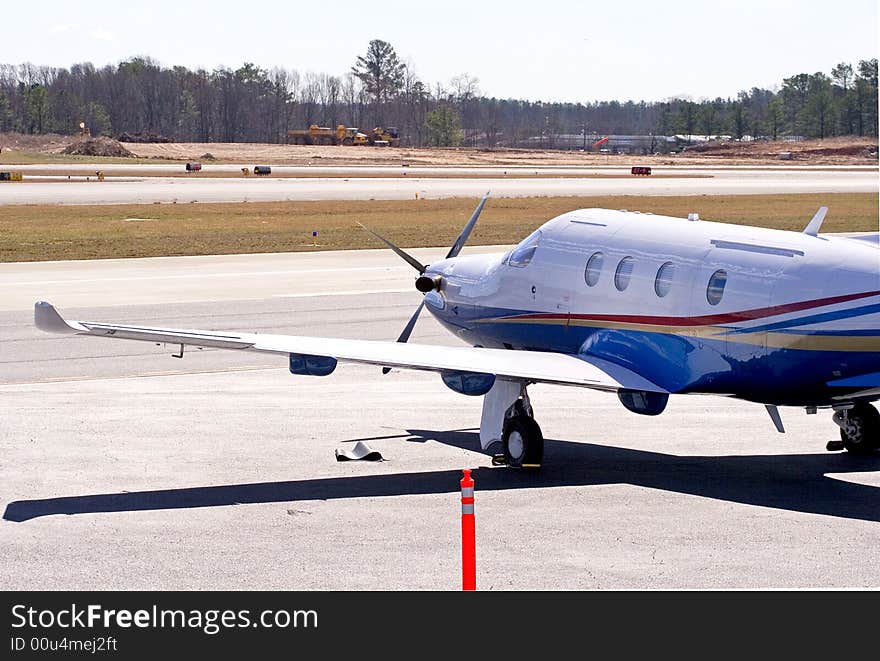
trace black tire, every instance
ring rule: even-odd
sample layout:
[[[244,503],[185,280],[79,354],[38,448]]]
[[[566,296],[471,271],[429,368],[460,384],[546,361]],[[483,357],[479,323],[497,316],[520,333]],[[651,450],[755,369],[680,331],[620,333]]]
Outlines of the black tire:
[[[539,468],[542,460],[543,452],[543,436],[540,428],[533,418],[522,415],[516,415],[507,421],[502,437],[503,451],[507,465],[513,467],[521,467],[533,469]]]
[[[880,412],[872,405],[865,403],[858,403],[846,413],[850,424],[855,427],[855,433],[849,433],[841,427],[840,435],[846,449],[850,453],[861,455],[871,454],[880,448]]]

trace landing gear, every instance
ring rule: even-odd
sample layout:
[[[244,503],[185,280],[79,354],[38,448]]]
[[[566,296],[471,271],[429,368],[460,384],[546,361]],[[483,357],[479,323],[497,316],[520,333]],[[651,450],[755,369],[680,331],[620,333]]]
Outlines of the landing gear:
[[[543,454],[543,436],[540,428],[531,415],[531,410],[527,412],[522,400],[518,400],[514,406],[513,414],[506,420],[502,437],[502,444],[505,463],[509,466],[533,469],[540,468]]]
[[[873,406],[867,403],[859,402],[849,409],[836,411],[832,420],[840,427],[840,434],[843,445],[849,453],[862,455],[869,454],[880,449],[880,412]]]
[[[539,426],[535,421],[527,390],[527,383],[511,380],[497,379],[490,390],[484,397],[480,429],[480,443],[483,450],[488,451],[500,443],[502,450],[500,454],[493,454],[492,465],[506,465],[512,467],[531,469],[540,469],[543,453],[543,436]]]

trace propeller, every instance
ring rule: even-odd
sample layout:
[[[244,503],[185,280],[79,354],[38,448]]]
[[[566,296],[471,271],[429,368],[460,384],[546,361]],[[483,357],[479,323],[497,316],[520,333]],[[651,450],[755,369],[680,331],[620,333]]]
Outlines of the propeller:
[[[411,317],[396,341],[400,343],[406,343],[408,340],[414,328],[418,318],[425,304],[424,298]],[[387,374],[391,371],[391,367],[382,367],[382,374]]]
[[[383,242],[405,261],[418,271],[421,277],[417,280],[417,288],[424,293],[432,290],[433,284],[424,288],[422,282],[431,280],[428,276],[424,276],[427,266],[422,264],[411,255],[385,238],[358,222],[359,226]],[[469,237],[491,192],[487,191],[480,201],[466,224],[446,255],[447,259],[458,256]],[[398,338],[397,342],[406,343],[411,335],[420,314],[424,306],[424,299],[412,315]],[[387,374],[391,368],[383,366],[382,373]]]
[[[424,273],[428,266],[422,264],[411,255],[407,253],[402,249],[380,235],[372,231],[361,223],[356,221],[359,226],[383,242],[404,260],[418,271],[420,275]]]
[[[446,256],[448,258],[456,257],[464,246],[475,225],[490,194],[488,190],[477,206],[469,220],[452,246]]]

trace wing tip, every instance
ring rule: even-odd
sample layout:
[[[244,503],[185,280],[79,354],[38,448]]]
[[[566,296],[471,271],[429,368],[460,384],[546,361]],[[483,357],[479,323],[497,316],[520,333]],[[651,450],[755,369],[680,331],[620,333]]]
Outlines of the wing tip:
[[[36,327],[42,331],[52,333],[70,333],[76,331],[60,315],[51,303],[44,301],[37,301],[34,306],[34,319]]]

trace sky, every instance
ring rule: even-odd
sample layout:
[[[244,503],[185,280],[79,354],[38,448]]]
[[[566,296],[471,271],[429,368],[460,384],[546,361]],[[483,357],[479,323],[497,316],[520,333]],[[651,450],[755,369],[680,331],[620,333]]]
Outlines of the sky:
[[[248,2],[226,0],[130,2],[95,0],[85,3],[46,1],[6,3],[0,16],[0,64],[31,63],[61,67],[77,63],[114,64],[134,56],[148,56],[166,66],[213,69],[222,66],[236,68],[246,61],[267,69],[275,67],[340,75],[347,73],[373,38],[390,42],[400,57],[431,87],[464,73],[478,78],[480,91],[487,96],[549,101],[660,100],[671,97],[726,98],[752,87],[776,89],[784,78],[799,73],[829,72],[834,64],[878,57],[878,0],[837,0],[830,2],[783,0],[631,0],[605,1],[531,0],[481,1],[444,0],[427,3],[393,0],[320,3],[267,0]]]

